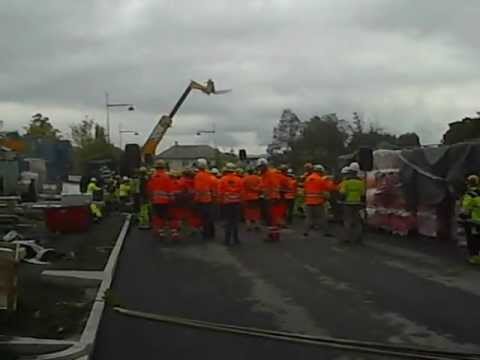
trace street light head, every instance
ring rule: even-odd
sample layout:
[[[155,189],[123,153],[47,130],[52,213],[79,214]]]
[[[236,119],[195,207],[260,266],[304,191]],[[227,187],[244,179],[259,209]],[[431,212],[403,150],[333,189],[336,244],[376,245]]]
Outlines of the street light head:
[[[199,136],[201,135],[201,132],[197,132],[196,135]]]
[[[135,107],[132,105],[131,104],[128,108],[128,111],[135,111]]]
[[[137,136],[140,134],[138,132],[134,132],[134,135]]]

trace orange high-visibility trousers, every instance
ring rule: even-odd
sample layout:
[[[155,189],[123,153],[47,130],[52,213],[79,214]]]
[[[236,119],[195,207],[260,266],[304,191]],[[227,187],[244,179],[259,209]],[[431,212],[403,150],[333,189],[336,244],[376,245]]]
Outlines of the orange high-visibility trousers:
[[[161,236],[165,236],[169,226],[169,205],[165,204],[153,204],[153,215],[151,220],[152,224],[152,230],[156,233]]]
[[[259,222],[261,219],[261,213],[260,204],[258,200],[251,200],[249,201],[245,201],[244,204],[244,216],[246,221],[255,222]]]
[[[170,220],[170,228],[173,240],[174,239],[175,240],[179,238],[181,228],[182,220],[187,217],[186,216],[186,209],[182,208],[177,205],[172,205],[169,212]]]

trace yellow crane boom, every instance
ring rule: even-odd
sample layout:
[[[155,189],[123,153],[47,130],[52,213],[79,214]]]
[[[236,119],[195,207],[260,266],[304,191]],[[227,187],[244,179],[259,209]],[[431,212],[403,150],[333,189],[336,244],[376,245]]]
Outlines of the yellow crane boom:
[[[216,90],[213,80],[209,79],[205,85],[194,81],[191,81],[178,100],[171,111],[168,115],[162,115],[153,129],[142,148],[141,155],[146,163],[150,163],[153,159],[158,144],[160,143],[169,127],[171,127],[173,118],[180,108],[192,90],[199,90],[208,95],[214,94],[215,95],[228,93],[232,89],[224,90]]]

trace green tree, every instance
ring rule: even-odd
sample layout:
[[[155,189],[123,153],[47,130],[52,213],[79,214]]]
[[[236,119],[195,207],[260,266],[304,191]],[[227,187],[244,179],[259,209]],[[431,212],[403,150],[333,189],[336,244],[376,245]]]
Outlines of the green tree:
[[[354,132],[350,137],[347,148],[349,152],[354,152],[360,147],[370,147],[374,149],[380,145],[392,147],[394,148],[397,147],[397,136],[387,133],[380,128],[370,124],[368,131]]]
[[[443,144],[449,145],[470,140],[480,138],[480,117],[474,118],[467,117],[459,121],[453,122],[449,124],[449,129],[444,133],[442,141]]]
[[[94,141],[93,131],[95,124],[93,120],[82,120],[81,124],[71,126],[71,134],[73,141],[74,145],[81,148],[85,147],[89,144]]]
[[[303,136],[291,142],[290,145],[291,150],[286,153],[286,159],[295,169],[299,169],[307,162],[320,163],[329,168],[335,167],[337,157],[345,153],[345,146],[348,136],[345,121],[337,118],[336,113],[322,116],[315,116],[308,121],[305,125]]]
[[[27,127],[24,127],[26,134],[24,135],[30,136],[36,138],[43,138],[60,139],[61,135],[60,134],[61,132],[52,125],[48,117],[44,116],[40,113],[38,113],[34,115],[33,114],[32,119]]]
[[[415,133],[413,132],[409,132],[411,133],[405,133],[399,136],[397,140],[398,147],[399,146],[403,148],[408,147],[416,147],[421,145],[419,136]]]
[[[116,163],[118,163],[123,152],[122,150],[107,142],[104,128],[96,123],[92,120],[84,120],[79,124],[71,126],[71,135],[75,146],[74,151],[75,167],[76,171],[81,173],[85,171],[87,162],[92,160],[111,159]]]

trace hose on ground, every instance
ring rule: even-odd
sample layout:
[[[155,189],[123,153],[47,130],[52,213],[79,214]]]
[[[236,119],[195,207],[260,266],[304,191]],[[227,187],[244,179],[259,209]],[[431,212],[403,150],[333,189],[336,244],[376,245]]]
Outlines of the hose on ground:
[[[231,325],[202,321],[161,315],[128,309],[124,307],[116,306],[112,309],[121,314],[128,316],[177,325],[187,326],[194,328],[254,337],[259,337],[268,339],[330,348],[340,350],[367,353],[383,356],[430,360],[469,360],[480,359],[480,354],[476,353],[457,352],[398,345],[380,343],[374,342],[353,340],[340,338],[313,336],[301,334]]]

